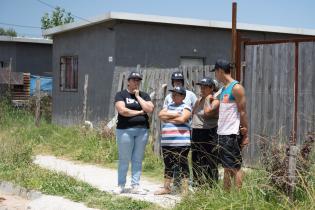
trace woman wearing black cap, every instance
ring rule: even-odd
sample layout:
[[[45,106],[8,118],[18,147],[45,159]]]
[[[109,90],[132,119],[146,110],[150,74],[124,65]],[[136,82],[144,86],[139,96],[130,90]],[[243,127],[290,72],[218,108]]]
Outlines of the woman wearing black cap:
[[[198,186],[202,185],[211,186],[213,182],[218,180],[217,153],[216,149],[217,129],[218,114],[219,102],[218,100],[214,100],[212,96],[216,87],[215,81],[213,79],[205,77],[201,81],[196,84],[200,85],[201,93],[201,97],[197,101],[195,105],[193,110],[192,131],[192,143],[191,147],[192,151],[192,160],[193,180],[195,185]]]
[[[118,179],[119,193],[125,193],[126,190],[125,186],[129,163],[131,162],[131,171],[132,175],[131,184],[131,192],[134,193],[144,194],[144,191],[139,187],[139,183],[142,170],[142,162],[144,155],[144,153],[148,138],[148,133],[149,125],[147,113],[152,113],[154,106],[148,94],[139,90],[139,86],[142,79],[141,74],[132,71],[128,78],[128,88],[119,92],[115,95],[115,107],[118,112],[118,119],[116,129],[116,136],[118,147],[119,158],[118,169]]]
[[[168,105],[160,111],[159,116],[163,122],[162,127],[162,134],[161,143],[164,162],[165,167],[164,174],[164,187],[160,190],[154,194],[159,195],[167,194],[171,193],[171,182],[174,175],[174,169],[177,167],[179,170],[179,174],[181,179],[182,187],[182,193],[187,195],[188,189],[189,168],[188,159],[188,155],[190,148],[190,128],[191,110],[190,106],[184,103],[183,101],[186,95],[186,91],[184,87],[174,87],[174,89],[170,90],[172,92],[172,96],[173,102]]]

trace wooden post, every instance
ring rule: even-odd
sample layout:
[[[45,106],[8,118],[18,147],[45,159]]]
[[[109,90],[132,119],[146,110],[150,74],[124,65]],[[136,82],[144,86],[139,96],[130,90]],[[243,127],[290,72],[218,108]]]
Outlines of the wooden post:
[[[288,193],[291,200],[295,199],[294,198],[293,194],[294,192],[296,177],[296,158],[298,151],[298,147],[296,146],[290,146],[289,158],[288,173],[289,187],[289,191]]]
[[[88,74],[85,74],[85,79],[84,88],[84,92],[83,107],[83,124],[86,121],[87,117],[87,96],[88,80]]]
[[[160,142],[161,136],[161,122],[158,116],[159,111],[163,108],[163,104],[165,96],[167,85],[168,84],[164,84],[160,87],[156,88],[156,98],[155,103],[156,101],[154,113],[155,118],[155,128],[152,129],[156,130],[154,132],[154,154],[158,155],[159,157],[161,154],[161,146]]]
[[[8,89],[9,93],[8,91],[10,99],[11,101],[11,79],[12,65],[12,58],[10,58],[9,69],[9,76],[8,87],[9,91]]]
[[[37,78],[36,81],[36,88],[35,90],[36,102],[35,119],[35,126],[38,127],[39,127],[40,121],[40,106],[41,96],[40,89],[41,83],[40,78]]]

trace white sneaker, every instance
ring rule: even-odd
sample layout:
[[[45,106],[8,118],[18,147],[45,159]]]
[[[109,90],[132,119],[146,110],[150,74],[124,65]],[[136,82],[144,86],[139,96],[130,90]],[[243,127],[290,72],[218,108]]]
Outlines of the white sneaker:
[[[124,187],[126,186],[118,186],[116,190],[115,189],[114,193],[119,194],[128,193],[128,189],[126,188]]]
[[[134,186],[133,185],[130,191],[130,193],[134,194],[145,195],[149,192],[149,190],[143,189],[137,185]]]

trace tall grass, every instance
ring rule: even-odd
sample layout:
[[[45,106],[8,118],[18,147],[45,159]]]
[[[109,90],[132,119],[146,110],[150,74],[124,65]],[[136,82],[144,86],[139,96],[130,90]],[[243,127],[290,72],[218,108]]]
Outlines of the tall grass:
[[[114,167],[118,157],[115,138],[112,134],[104,138],[99,132],[85,130],[78,127],[62,127],[42,121],[39,128],[34,127],[34,119],[32,115],[26,111],[14,109],[4,104],[0,104],[0,144],[4,146],[0,146],[0,179],[11,180],[24,186],[51,194],[62,195],[74,200],[82,201],[93,207],[108,209],[129,209],[158,208],[155,206],[151,206],[145,202],[133,201],[129,199],[118,198],[97,190],[88,185],[61,174],[53,173],[39,168],[31,163],[32,155],[47,153],[71,159],[108,166]],[[198,189],[195,193],[192,193],[182,199],[182,202],[177,205],[174,209],[315,209],[315,184],[314,167],[312,167],[306,179],[299,175],[301,185],[296,188],[295,195],[295,200],[291,200],[280,190],[269,182],[272,174],[264,170],[259,170],[248,173],[245,177],[243,188],[239,191],[234,189],[229,192],[223,191],[221,181],[211,189],[207,188]],[[162,179],[163,173],[163,165],[161,160],[152,153],[152,144],[148,144],[143,165],[144,174],[155,178]]]
[[[94,131],[89,131],[77,126],[69,127],[64,127],[52,124],[43,119],[37,129],[34,124],[34,117],[30,112],[13,108],[6,103],[2,102],[0,110],[0,131],[5,132],[9,132],[10,136],[21,140],[29,142],[32,146],[34,154],[41,154],[46,153],[74,160],[77,160],[89,163],[97,164],[109,167],[116,167],[118,156],[117,146],[114,134],[103,136],[100,132]],[[145,153],[145,158],[143,164],[143,174],[152,177],[156,177],[156,174],[160,174],[159,178],[161,179],[163,174],[163,165],[161,160],[153,154],[152,148],[152,144],[148,144]]]
[[[76,128],[64,128],[52,125],[44,121],[38,129],[34,125],[34,117],[26,111],[16,109],[11,107],[7,103],[1,102],[0,107],[0,180],[4,180],[12,182],[29,189],[35,189],[47,194],[63,196],[72,200],[83,202],[89,206],[102,209],[139,209],[158,208],[146,202],[133,200],[128,198],[113,196],[107,193],[101,191],[83,182],[74,179],[61,173],[57,173],[42,169],[32,163],[32,158],[36,153],[47,152],[62,155],[80,160],[102,163],[114,161],[118,154],[114,149],[115,141],[112,139],[103,139],[95,133],[81,133],[80,129]]]
[[[206,188],[200,189],[184,198],[181,203],[176,206],[177,210],[186,209],[249,209],[298,209],[315,209],[315,205],[314,201],[315,195],[314,181],[308,181],[307,191],[296,190],[295,200],[293,201],[288,198],[286,194],[270,184],[269,182],[270,174],[263,170],[249,172],[245,177],[242,189],[241,190],[233,189],[229,192],[227,192],[222,188],[223,183],[219,182],[213,189]]]

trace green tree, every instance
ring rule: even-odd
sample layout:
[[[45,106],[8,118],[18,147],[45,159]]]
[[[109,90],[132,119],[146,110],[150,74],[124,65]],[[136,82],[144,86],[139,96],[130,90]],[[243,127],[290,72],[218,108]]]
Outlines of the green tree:
[[[15,37],[17,36],[17,34],[15,30],[10,28],[8,29],[7,30],[0,27],[0,35],[10,36]]]
[[[61,9],[60,7],[56,7],[50,16],[48,13],[45,13],[43,17],[41,18],[42,28],[45,29],[46,29],[61,25],[68,23],[74,22],[74,19],[70,12],[67,13],[66,14],[65,9]]]

